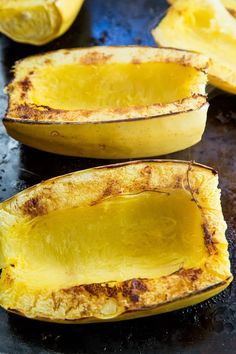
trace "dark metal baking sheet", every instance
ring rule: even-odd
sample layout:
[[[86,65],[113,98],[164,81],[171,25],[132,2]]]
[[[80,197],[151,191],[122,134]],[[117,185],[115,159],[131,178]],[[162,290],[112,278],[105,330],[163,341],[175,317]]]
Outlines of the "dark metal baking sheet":
[[[128,353],[132,354],[171,353],[213,354],[236,353],[236,280],[230,287],[219,295],[203,303],[190,308],[148,318],[117,323],[85,325],[59,325],[28,320],[0,310],[0,352],[9,354],[22,353],[77,353],[82,354],[103,353]],[[151,0],[86,0],[82,10],[71,29],[64,36],[41,48],[14,43],[5,37],[0,35],[0,111],[3,118],[7,104],[7,98],[1,91],[10,78],[10,68],[16,60],[31,54],[62,48],[97,45],[126,45],[130,44],[155,45],[149,31],[162,16],[167,6],[165,1]],[[194,160],[214,167],[219,171],[224,215],[228,224],[227,237],[229,241],[232,269],[236,274],[236,248],[235,244],[236,210],[236,101],[233,95],[221,94],[211,101],[206,131],[200,143],[182,152],[168,155],[168,158]],[[0,201],[27,187],[54,176],[106,163],[106,161],[65,157],[42,152],[23,146],[9,138],[5,133],[4,128],[0,124]]]

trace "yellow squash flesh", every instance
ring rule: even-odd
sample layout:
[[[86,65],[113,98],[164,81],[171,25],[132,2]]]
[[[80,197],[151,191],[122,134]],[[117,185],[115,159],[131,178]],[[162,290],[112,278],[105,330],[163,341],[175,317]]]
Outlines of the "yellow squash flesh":
[[[221,2],[228,11],[232,16],[236,17],[236,0],[221,0]],[[172,5],[173,4],[178,0],[167,0],[168,3]]]
[[[129,319],[173,310],[198,303],[222,291],[232,281],[225,234],[226,225],[222,213],[216,172],[209,168],[192,162],[160,160],[148,160],[100,167],[74,173],[49,180],[27,190],[0,204],[0,266],[2,270],[0,282],[0,305],[4,308],[27,317],[49,321],[78,323]]]
[[[210,83],[219,88],[232,93],[236,93],[236,66],[235,62],[236,52],[236,21],[224,7],[219,0],[203,0],[199,1],[191,0],[177,0],[170,8],[162,21],[152,32],[156,42],[162,46],[169,46],[197,52],[207,55],[211,58],[209,69],[209,79]]]
[[[141,47],[97,47],[84,49],[62,50],[28,58],[17,63],[15,67],[15,77],[8,87],[9,99],[9,107],[4,122],[9,135],[27,145],[46,151],[67,155],[101,158],[121,158],[154,156],[181,150],[195,144],[200,140],[205,127],[208,104],[205,97],[206,73],[208,61],[204,56],[176,50]]]
[[[0,31],[14,40],[20,42],[38,45],[42,45],[47,43],[60,36],[67,31],[76,17],[82,5],[83,0],[5,0],[1,0],[0,5]]]

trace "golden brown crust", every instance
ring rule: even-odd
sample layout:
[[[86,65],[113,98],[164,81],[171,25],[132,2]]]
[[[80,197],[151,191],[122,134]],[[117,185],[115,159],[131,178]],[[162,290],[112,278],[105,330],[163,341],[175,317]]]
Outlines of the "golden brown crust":
[[[119,58],[119,62],[121,59],[125,62],[131,62],[136,59],[138,53],[138,61],[142,60],[139,56],[143,57],[145,50],[145,58],[147,61],[146,52],[147,50],[151,51],[150,56],[151,60],[166,62],[167,59],[170,62],[174,62],[178,61],[180,64],[192,66],[198,70],[205,71],[208,67],[209,63],[209,59],[205,56],[190,50],[187,51],[182,49],[171,47],[161,47],[157,48],[154,46],[138,46],[131,45],[127,46],[109,46],[103,47],[103,46],[87,48],[78,48],[62,49],[55,51],[50,51],[43,53],[33,55],[25,59],[21,59],[15,62],[14,71],[26,61],[30,62],[33,60],[41,60],[40,64],[52,64],[55,62],[57,53],[60,53],[64,57],[74,53],[77,58],[76,62],[81,63],[86,63],[88,57],[91,59],[91,53],[96,53],[97,59],[97,63],[104,63],[104,59],[107,62],[117,62],[117,53],[120,55],[119,51],[126,50],[128,49],[131,53],[127,59],[123,58]],[[170,59],[170,49],[172,54]],[[88,64],[91,64],[88,59]]]
[[[160,118],[174,114],[185,113],[200,109],[205,105],[209,105],[206,102],[206,96],[201,94],[177,101],[174,103],[164,104],[157,104],[149,106],[132,107],[132,114],[129,114],[130,118],[127,118],[128,109],[112,109],[91,111],[87,110],[66,111],[66,110],[55,109],[45,106],[28,105],[24,104],[14,106],[10,105],[8,112],[3,122],[13,123],[32,124],[74,124],[78,125],[85,124],[102,124],[122,122],[129,122],[133,121]],[[95,119],[98,117],[102,117],[103,112],[108,119],[104,120]],[[145,114],[147,110],[154,115],[148,116]],[[113,119],[116,113],[117,118]]]
[[[70,319],[65,317],[66,318],[55,318],[47,316],[36,316],[32,318],[36,320],[63,323],[74,324],[78,323],[79,324],[95,322],[103,320],[104,321],[111,321],[124,320],[132,318],[145,316],[145,312],[147,312],[151,310],[155,315],[155,310],[165,305],[173,304],[181,300],[184,300],[210,291],[218,288],[223,287],[232,280],[232,277],[228,277],[228,278],[217,283],[206,287],[200,290],[196,288],[196,283],[197,281],[196,274],[202,273],[197,269],[193,269],[185,271],[180,270],[175,273],[180,273],[180,278],[181,276],[183,281],[185,278],[181,273],[181,272],[189,274],[189,279],[192,284],[195,284],[196,289],[189,293],[184,293],[169,300],[168,299],[168,295],[165,296],[166,300],[157,304],[153,304],[146,306],[140,306],[139,297],[137,302],[137,295],[131,300],[133,304],[133,308],[126,308],[123,312],[118,314],[118,316],[107,318],[101,318],[94,316],[92,316],[88,313],[84,312],[83,317]],[[61,299],[57,295],[53,294],[54,309],[57,310],[59,309]],[[8,311],[20,315],[24,317],[27,316],[25,313],[17,309],[8,308]],[[110,290],[104,290],[109,294],[111,294],[112,297],[117,294],[117,288],[114,289],[110,288]],[[72,289],[72,295],[75,299],[80,300],[79,293],[78,295],[79,289],[74,294]],[[92,295],[96,297],[101,296],[101,292]],[[83,290],[83,286],[81,286],[80,290],[82,295]],[[95,286],[102,286],[101,284],[95,284]],[[76,308],[76,301],[73,306]],[[137,317],[135,313],[140,313]],[[181,282],[181,286],[182,284],[185,282]],[[106,289],[109,287],[105,286]],[[93,285],[91,283],[91,288]],[[102,295],[104,291],[103,289]],[[151,313],[149,312],[149,316]]]
[[[30,57],[16,63],[15,68],[15,77],[12,82],[8,85],[9,101],[9,106],[4,121],[10,123],[17,122],[31,124],[72,124],[107,123],[129,121],[154,118],[172,114],[192,111],[200,109],[206,102],[206,96],[199,92],[192,92],[191,96],[171,103],[163,104],[160,103],[147,106],[142,106],[122,108],[87,110],[82,109],[78,110],[66,110],[56,109],[46,106],[32,104],[28,97],[32,87],[32,82],[30,78],[38,68],[54,66],[61,62],[66,63],[76,63],[85,65],[89,65],[109,63],[130,63],[134,65],[144,62],[155,62],[176,63],[185,66],[190,66],[199,71],[206,72],[208,65],[208,59],[198,54],[174,49],[143,47],[98,47],[82,49],[70,49],[68,54],[68,50],[63,50]]]

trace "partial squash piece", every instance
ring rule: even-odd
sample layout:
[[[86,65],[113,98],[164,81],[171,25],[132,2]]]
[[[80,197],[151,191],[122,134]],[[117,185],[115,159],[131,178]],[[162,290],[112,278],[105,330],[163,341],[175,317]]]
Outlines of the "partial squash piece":
[[[209,69],[209,79],[210,83],[219,88],[232,93],[236,93],[236,66],[235,62],[236,52],[236,21],[224,7],[219,0],[202,0],[198,1],[192,0],[177,0],[170,8],[164,18],[160,23],[152,32],[157,43],[162,46],[169,46],[197,52],[207,55],[211,58]]]
[[[76,17],[82,5],[83,0],[6,0],[0,0],[0,31],[15,41],[37,45],[42,45],[47,43],[60,36],[67,31]]]
[[[206,101],[205,90],[208,60],[203,56],[183,51],[145,47],[97,47],[84,49],[62,50],[28,58],[15,64],[15,77],[8,87],[9,97],[9,108],[4,122],[9,135],[27,145],[46,151],[67,155],[101,158],[121,158],[155,156],[184,149],[200,141],[205,125],[208,105]]]
[[[78,172],[52,179],[24,191],[0,204],[0,265],[2,269],[0,284],[0,305],[10,311],[32,318],[50,321],[79,323],[128,319],[165,312],[192,305],[213,296],[228,286],[232,279],[225,235],[226,226],[222,213],[216,172],[210,168],[192,162],[159,160],[149,160],[106,166]]]
[[[227,10],[232,16],[236,17],[236,0],[220,0],[221,2]],[[168,0],[166,1],[170,4],[172,4],[178,0]]]

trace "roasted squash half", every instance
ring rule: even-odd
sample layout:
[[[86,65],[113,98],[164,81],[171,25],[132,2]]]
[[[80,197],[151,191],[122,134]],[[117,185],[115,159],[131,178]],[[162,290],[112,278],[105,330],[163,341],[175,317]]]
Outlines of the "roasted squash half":
[[[154,156],[172,152],[186,148],[196,143],[200,140],[205,127],[208,104],[205,97],[206,73],[208,62],[205,57],[183,51],[145,47],[97,47],[84,49],[62,50],[28,58],[17,63],[15,67],[15,77],[8,87],[9,99],[9,108],[4,122],[9,135],[27,145],[46,151],[67,155],[101,158],[121,158]]]
[[[84,0],[5,0],[0,0],[0,31],[14,40],[20,42],[38,45],[42,45],[47,43],[58,37],[67,31],[76,17]]]
[[[226,226],[222,213],[216,172],[210,168],[192,162],[159,160],[149,160],[106,166],[78,172],[49,180],[22,192],[0,205],[0,265],[2,269],[0,284],[0,305],[10,311],[32,318],[57,322],[87,322],[128,319],[170,311],[200,302],[218,293],[228,286],[232,279],[225,235]]]
[[[219,0],[202,0],[198,1],[192,0],[177,0],[172,5],[164,18],[160,23],[152,32],[156,42],[162,46],[166,46],[175,47],[187,50],[191,50],[208,55],[211,59],[209,67],[209,79],[210,83],[219,88],[232,93],[236,93],[236,65],[235,61],[236,53],[236,22],[234,17],[227,11]]]

